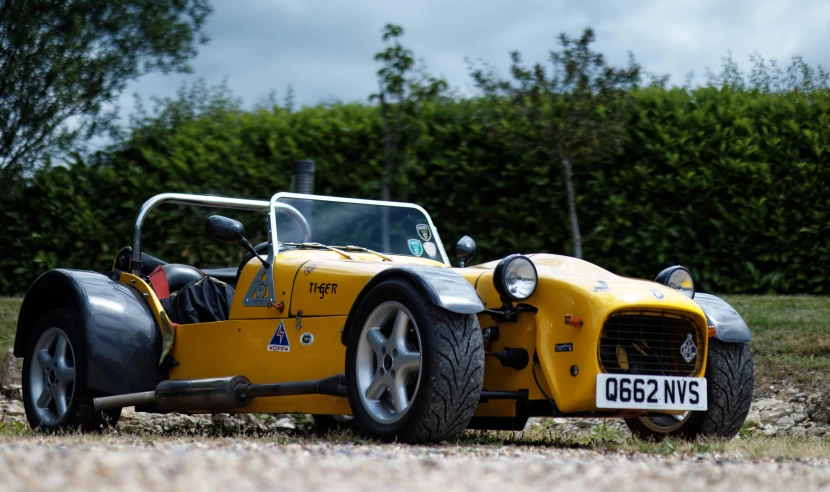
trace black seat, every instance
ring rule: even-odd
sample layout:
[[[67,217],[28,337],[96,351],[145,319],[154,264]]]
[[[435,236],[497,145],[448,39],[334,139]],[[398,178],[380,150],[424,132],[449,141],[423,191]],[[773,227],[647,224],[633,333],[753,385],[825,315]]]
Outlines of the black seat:
[[[206,276],[214,277],[235,287],[238,270],[232,267],[224,268],[217,268],[200,270],[186,264],[170,264],[142,251],[140,274],[148,277],[159,266],[163,266],[168,283],[170,293],[178,291],[189,282],[198,280]],[[113,270],[130,271],[132,248],[128,246],[120,250],[115,259]]]
[[[184,264],[172,264],[142,252],[140,274],[149,278],[150,283],[160,300],[163,308],[173,323],[186,324],[211,322],[228,320],[234,293],[237,269],[233,268],[225,268],[202,271],[192,266]],[[128,271],[131,269],[132,248],[128,246],[122,249],[117,255],[112,270]],[[225,279],[233,281],[224,283]]]
[[[192,266],[183,264],[171,264],[163,264],[162,268],[166,277],[170,293],[176,292],[180,290],[188,283],[197,281],[205,277],[204,273]]]

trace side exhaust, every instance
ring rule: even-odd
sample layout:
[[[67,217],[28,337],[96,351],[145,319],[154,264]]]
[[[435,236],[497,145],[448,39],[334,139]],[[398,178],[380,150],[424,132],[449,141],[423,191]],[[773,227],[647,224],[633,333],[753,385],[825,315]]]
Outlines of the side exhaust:
[[[132,406],[149,406],[156,410],[164,412],[177,411],[212,410],[220,411],[242,408],[248,405],[253,398],[263,397],[320,394],[346,397],[345,375],[341,373],[324,379],[307,381],[278,383],[253,384],[244,376],[190,380],[169,380],[161,382],[153,391],[95,398],[94,403],[95,410],[102,410]]]

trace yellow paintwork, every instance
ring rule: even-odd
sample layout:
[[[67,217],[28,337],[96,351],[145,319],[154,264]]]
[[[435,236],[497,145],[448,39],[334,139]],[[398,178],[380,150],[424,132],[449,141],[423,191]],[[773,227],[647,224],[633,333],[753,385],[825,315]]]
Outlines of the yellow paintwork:
[[[234,298],[230,313],[230,319],[239,319],[284,318],[294,316],[298,310],[303,310],[304,316],[347,315],[355,298],[369,279],[384,269],[404,263],[440,267],[444,267],[442,263],[423,258],[392,256],[391,262],[371,254],[351,253],[355,260],[347,259],[335,252],[323,250],[292,250],[280,253],[274,266],[274,279],[277,303],[285,305],[282,314],[275,308],[243,306],[243,299],[248,287],[255,278],[262,265],[258,259],[251,260],[244,268],[239,280],[237,294]],[[312,294],[309,289],[311,283],[334,283],[338,285],[336,294],[331,293],[322,299],[320,293]]]
[[[254,258],[244,269],[232,304],[229,321],[178,326],[172,355],[181,363],[170,371],[171,380],[244,375],[254,382],[277,382],[317,379],[344,372],[345,349],[340,340],[347,316],[361,290],[370,279],[386,268],[408,263],[447,268],[442,264],[428,259],[396,256],[391,263],[371,254],[353,253],[354,259],[347,259],[334,252],[321,250],[294,250],[279,253],[273,267],[277,303],[284,307],[244,307],[242,298],[262,265]],[[707,342],[705,314],[696,303],[673,289],[654,282],[623,278],[582,260],[550,254],[530,255],[539,273],[538,289],[525,303],[538,307],[538,313],[520,313],[517,323],[496,324],[489,315],[479,314],[481,329],[499,325],[500,339],[493,344],[493,352],[505,347],[524,347],[531,355],[538,354],[536,372],[541,388],[563,412],[595,411],[596,376],[600,371],[597,355],[597,345],[603,322],[610,313],[629,308],[680,312],[697,322],[704,344],[704,358],[699,375],[705,372]],[[294,396],[257,399],[241,412],[339,414],[350,413],[346,399],[328,396]],[[521,371],[501,366],[497,360],[486,357],[484,390],[527,390],[531,401],[545,398],[534,380],[531,364]],[[473,285],[488,309],[502,306],[491,279],[497,261],[463,269],[453,269]],[[503,400],[494,400],[479,405],[476,416],[515,416],[515,402]],[[290,352],[269,352],[266,347],[282,321],[290,343]],[[153,310],[162,309],[151,289],[136,277],[122,273],[121,281],[136,286],[149,296]],[[564,323],[566,314],[579,316],[584,322],[579,328]],[[573,350],[569,352],[554,352],[554,345],[572,342]],[[311,333],[314,338],[310,346],[300,343],[302,333]],[[575,364],[579,370],[576,376],[571,376],[570,369]],[[302,310],[301,327],[297,327],[297,314]],[[664,294],[662,299],[656,299],[651,290]],[[597,289],[600,279],[606,287]]]
[[[162,325],[161,316],[163,309],[159,299],[158,298],[150,285],[144,281],[139,277],[126,272],[121,272],[119,275],[119,282],[136,288],[147,300],[148,304],[156,319],[156,323],[160,326]]]
[[[345,348],[340,341],[341,330],[346,320],[344,315],[301,319],[302,326],[298,331],[295,319],[275,320],[270,319],[234,320],[194,325],[179,325],[174,356],[181,363],[171,371],[171,379],[192,379],[242,374],[255,383],[278,382],[319,379],[345,372]],[[349,414],[350,410],[347,399],[321,395],[304,396],[260,398],[254,400],[245,408],[245,412],[272,413],[308,413],[314,408],[314,413],[329,414]],[[290,352],[273,352],[266,349],[280,322],[283,323],[290,346]],[[313,342],[308,346],[301,344],[300,337],[304,333],[313,334]]]
[[[540,309],[537,314],[522,314],[518,323],[500,325],[501,338],[493,346],[494,352],[506,346],[526,348],[531,354],[536,350],[542,371],[536,370],[546,392],[563,412],[595,411],[596,376],[600,371],[597,355],[597,346],[602,326],[608,315],[621,309],[634,307],[662,311],[681,311],[696,321],[699,327],[706,327],[705,315],[698,304],[677,291],[657,283],[620,277],[584,261],[559,255],[540,254],[531,256],[539,275],[539,284],[533,296],[525,302]],[[543,399],[542,395],[536,392],[530,367],[518,372],[489,360],[485,372],[484,388],[496,390],[529,389],[531,399]],[[477,291],[487,307],[498,307],[501,303],[492,281],[492,271],[497,262],[478,266],[489,270],[479,278]],[[578,316],[583,320],[583,326],[575,327],[564,323],[566,313]],[[553,346],[563,343],[573,343],[573,352],[554,352]],[[478,320],[483,328],[496,324],[489,317],[480,315]],[[606,283],[607,290],[594,291],[599,279]],[[659,301],[651,293],[651,288],[665,295]],[[571,376],[569,368],[575,364],[579,369],[577,376]],[[518,332],[524,334],[506,338],[505,333]],[[700,370],[701,377],[705,369],[705,358]],[[511,386],[511,384],[522,384],[531,386]]]

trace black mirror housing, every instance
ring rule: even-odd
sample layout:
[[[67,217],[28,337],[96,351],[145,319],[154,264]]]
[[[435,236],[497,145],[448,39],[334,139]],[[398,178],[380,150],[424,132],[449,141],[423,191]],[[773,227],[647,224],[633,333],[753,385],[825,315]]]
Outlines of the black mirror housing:
[[[205,225],[205,231],[208,236],[220,242],[227,244],[239,244],[244,238],[244,228],[243,224],[236,220],[226,217],[218,215],[214,215],[209,217]]]
[[[456,243],[456,257],[458,261],[458,266],[462,268],[466,266],[466,263],[472,259],[475,255],[476,249],[476,243],[470,236],[464,236]]]

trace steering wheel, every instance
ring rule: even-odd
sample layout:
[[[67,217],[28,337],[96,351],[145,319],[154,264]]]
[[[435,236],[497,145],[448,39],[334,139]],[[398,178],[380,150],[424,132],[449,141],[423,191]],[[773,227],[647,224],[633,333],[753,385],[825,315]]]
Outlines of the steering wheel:
[[[311,234],[310,227],[305,217],[295,207],[285,204],[277,203],[275,207],[276,211],[283,211],[293,219],[299,226],[303,234],[303,238],[302,242],[309,242]],[[243,257],[238,268],[236,276],[237,283],[245,266],[254,256],[251,252],[247,252]],[[257,254],[261,256],[268,254],[269,242],[266,241],[259,244],[254,248]]]
[[[243,257],[237,271],[236,277],[237,283],[245,266],[254,256],[251,252],[247,252]],[[270,243],[266,241],[259,244],[255,247],[255,251],[260,255],[267,255],[269,244]]]

